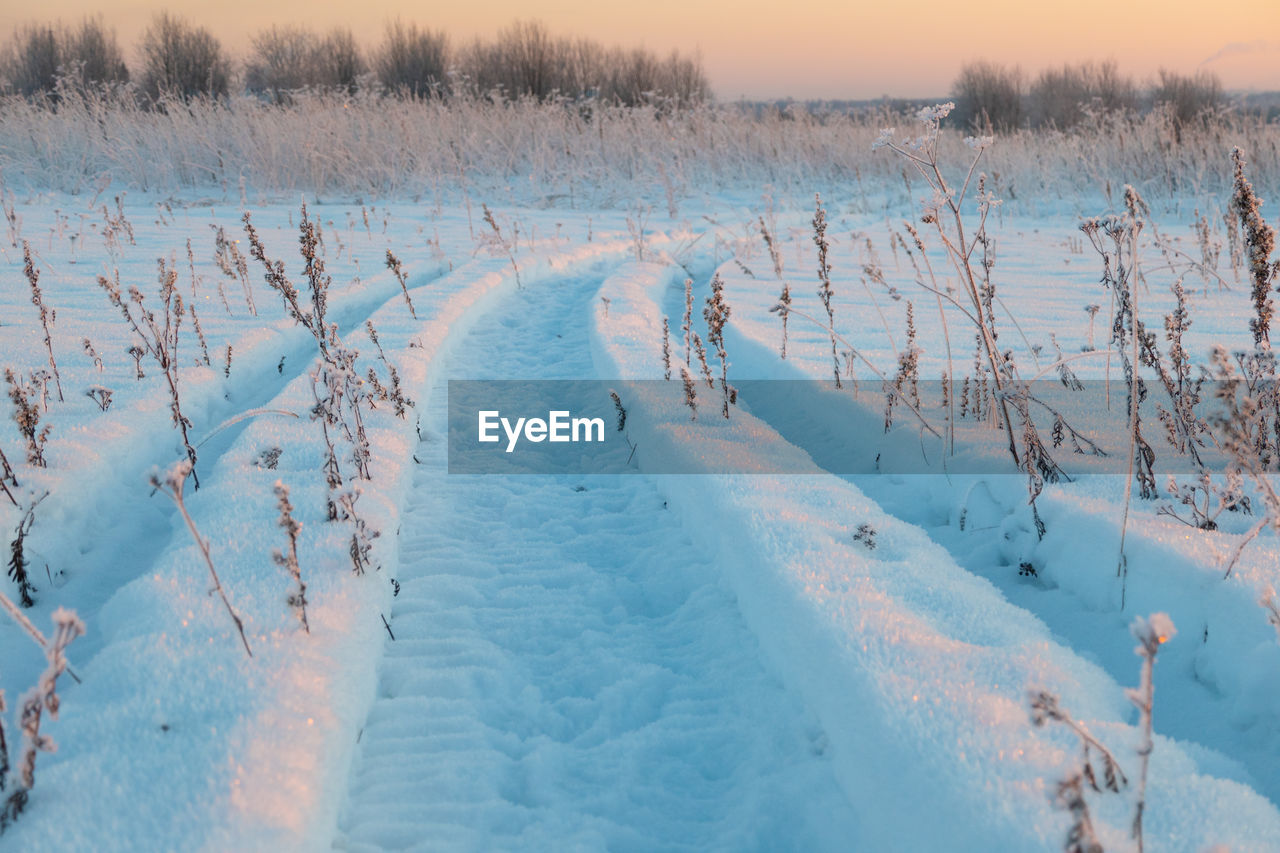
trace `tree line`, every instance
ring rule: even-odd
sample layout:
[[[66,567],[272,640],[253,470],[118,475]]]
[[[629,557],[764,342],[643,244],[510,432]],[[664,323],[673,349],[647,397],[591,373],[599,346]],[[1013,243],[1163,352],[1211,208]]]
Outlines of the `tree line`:
[[[686,105],[710,99],[711,89],[700,57],[674,51],[664,56],[642,48],[607,47],[591,39],[553,36],[540,21],[518,21],[499,31],[495,38],[457,45],[445,33],[398,20],[388,25],[379,44],[363,49],[348,27],[322,34],[298,25],[272,26],[253,35],[247,55],[235,60],[207,29],[165,11],[155,16],[140,38],[135,64],[128,63],[114,33],[98,18],[87,18],[78,25],[34,24],[17,29],[0,60],[0,88],[28,98],[56,98],[62,89],[112,88],[135,91],[141,98],[226,96],[237,89],[280,103],[303,91],[355,92],[373,90],[427,99],[466,95],[506,98],[594,98],[631,105],[660,100]]]
[[[1146,86],[1139,86],[1132,77],[1121,74],[1115,62],[1069,64],[1044,70],[1031,79],[1021,69],[986,60],[965,64],[951,87],[958,121],[972,128],[1006,131],[1024,127],[1068,129],[1100,113],[1131,112],[1165,104],[1176,126],[1181,127],[1225,107],[1228,103],[1218,76],[1206,70],[1188,76],[1162,68]]]

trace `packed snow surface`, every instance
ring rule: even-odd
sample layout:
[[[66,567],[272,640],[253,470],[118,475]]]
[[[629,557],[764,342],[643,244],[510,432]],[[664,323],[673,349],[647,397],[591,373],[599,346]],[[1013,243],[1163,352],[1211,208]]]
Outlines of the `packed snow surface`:
[[[1131,784],[1117,793],[1086,791],[1094,831],[1109,850],[1130,847],[1141,720],[1124,690],[1140,680],[1130,622],[1164,611],[1178,628],[1155,663],[1154,741],[1143,822],[1148,850],[1280,848],[1280,644],[1260,602],[1277,580],[1277,538],[1264,530],[1224,580],[1223,562],[1256,518],[1223,516],[1219,531],[1196,530],[1158,511],[1162,501],[1136,501],[1128,523],[1124,587],[1116,576],[1124,477],[1093,472],[1045,487],[1032,517],[1024,478],[996,453],[979,473],[895,474],[889,461],[933,449],[924,430],[901,414],[887,433],[880,385],[864,363],[892,375],[905,348],[906,305],[912,303],[921,384],[961,375],[973,359],[973,332],[920,289],[898,218],[866,204],[830,204],[835,326],[866,361],[845,360],[860,388],[833,389],[830,328],[792,314],[785,361],[776,304],[785,281],[799,310],[822,320],[808,200],[709,198],[671,218],[647,211],[488,208],[469,198],[458,204],[309,202],[330,287],[327,314],[367,389],[397,383],[412,404],[399,415],[389,396],[364,409],[371,477],[357,477],[350,443],[338,435],[341,474],[372,537],[366,570],[353,572],[351,519],[328,520],[324,433],[313,415],[318,342],[287,314],[250,253],[238,203],[223,200],[38,195],[15,200],[12,240],[0,240],[6,284],[0,327],[0,364],[28,383],[48,439],[41,468],[6,412],[0,447],[14,467],[14,500],[36,509],[24,553],[35,601],[24,613],[46,634],[56,607],[76,609],[88,632],[69,647],[58,716],[41,723],[59,749],[39,755],[29,803],[2,838],[15,849],[428,849],[433,850],[1060,849],[1073,820],[1054,795],[1080,763],[1079,739],[1062,725],[1033,726],[1027,691],[1051,690],[1076,721],[1113,751]],[[624,474],[464,475],[447,473],[447,380],[662,379],[665,316],[673,381],[628,387]],[[1022,211],[993,219],[1004,345],[1027,365],[1108,345],[1108,295],[1068,210]],[[137,340],[96,279],[137,287],[153,311],[166,269],[187,306],[180,329],[180,397],[199,459],[184,498],[253,654],[247,655],[181,514],[147,479],[185,456],[161,367],[127,352]],[[691,279],[694,329],[708,342],[702,311],[715,273],[732,308],[726,335],[730,379],[790,379],[787,396],[743,398],[723,419],[718,394],[689,359],[697,416],[683,402],[685,279]],[[1185,345],[1199,365],[1215,342],[1238,347],[1252,309],[1223,258],[1219,279],[1184,276],[1194,320]],[[0,618],[0,679],[11,755],[22,741],[15,710],[46,662],[22,627]],[[267,250],[311,304],[298,247],[299,206],[267,203],[248,208]],[[272,553],[286,546],[274,485],[291,489],[309,633],[290,599],[294,583]],[[1143,312],[1154,329],[1174,303],[1159,252],[1148,244]],[[64,401],[32,372],[53,369],[24,267],[24,240],[38,274]],[[1163,208],[1165,234],[1195,252],[1188,210]],[[1116,381],[1117,364],[1091,354],[1072,364],[1084,379]],[[959,433],[961,456],[986,460],[980,423]],[[832,473],[833,448],[851,446],[864,467]],[[11,539],[23,513],[0,494],[0,525]],[[778,270],[759,234],[765,216],[778,245]],[[108,408],[85,393],[110,390]]]

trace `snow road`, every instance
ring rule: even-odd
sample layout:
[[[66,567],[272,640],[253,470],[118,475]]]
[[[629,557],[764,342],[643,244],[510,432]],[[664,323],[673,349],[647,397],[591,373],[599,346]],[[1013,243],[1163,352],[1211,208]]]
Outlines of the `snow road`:
[[[1051,487],[1042,498],[1046,540],[1019,522],[1023,485],[967,490],[935,481],[828,476],[821,443],[881,434],[879,412],[866,410],[867,430],[821,399],[744,400],[731,422],[627,399],[638,470],[699,470],[698,452],[711,448],[744,463],[791,457],[802,477],[518,477],[445,475],[445,379],[658,376],[663,313],[678,325],[690,266],[699,309],[717,259],[733,310],[728,337],[732,378],[829,375],[827,333],[793,322],[788,361],[777,359],[776,283],[754,279],[761,261],[736,234],[646,233],[643,247],[615,221],[537,212],[519,220],[527,237],[516,255],[476,237],[459,209],[423,227],[418,206],[381,211],[384,234],[358,230],[356,210],[311,208],[325,223],[335,287],[331,317],[379,372],[363,320],[370,319],[417,408],[402,418],[383,405],[368,419],[376,476],[360,484],[380,570],[352,574],[345,525],[326,523],[321,434],[310,419],[313,342],[263,291],[259,317],[215,302],[219,271],[202,251],[186,277],[214,358],[183,368],[184,396],[202,435],[229,416],[260,407],[299,415],[240,420],[200,449],[201,490],[187,497],[254,647],[248,659],[214,601],[184,525],[146,486],[144,472],[178,454],[158,375],[136,380],[124,324],[100,320],[102,296],[85,277],[116,248],[81,243],[73,262],[62,221],[38,221],[48,298],[59,307],[58,352],[70,388],[107,383],[119,400],[106,412],[78,393],[49,409],[51,467],[23,473],[23,484],[49,487],[31,551],[50,565],[33,615],[44,624],[53,605],[75,605],[92,630],[71,652],[83,685],[67,681],[56,754],[43,757],[28,813],[9,831],[18,848],[171,849],[201,838],[205,849],[1038,849],[1057,848],[1070,825],[1052,792],[1080,759],[1070,733],[1031,726],[1025,689],[1046,686],[1128,763],[1134,757],[1134,715],[1121,688],[1137,674],[1125,614],[1114,605],[1114,493]],[[1161,657],[1147,829],[1150,849],[1276,849],[1275,715],[1280,653],[1257,597],[1274,575],[1275,548],[1260,541],[1222,584],[1214,544],[1140,516],[1131,521],[1129,595],[1136,612],[1168,611],[1182,631]],[[150,281],[155,253],[236,225],[226,210],[159,216],[121,260],[123,281]],[[271,552],[282,544],[272,486],[286,483],[305,529],[299,545],[312,631],[301,630]],[[7,364],[43,363],[38,316],[23,304],[0,338]],[[35,680],[42,656],[9,626],[0,627],[8,699]],[[1088,796],[1108,849],[1128,846],[1133,794]],[[273,248],[293,260],[294,214],[279,206],[258,217]],[[406,260],[413,315],[391,273],[367,274],[383,243]],[[1046,338],[1071,302],[1054,276],[1056,301],[1025,308]],[[875,291],[842,285],[838,318],[874,312]],[[1047,233],[1004,255],[1039,258],[1061,242]],[[1225,303],[1202,332],[1240,325],[1239,306]],[[837,263],[851,270],[872,250],[855,236]],[[791,229],[796,268],[809,263],[807,231]],[[101,366],[73,346],[83,334],[105,357]],[[863,522],[879,536],[874,550],[854,535]],[[686,265],[623,263],[638,253]],[[1071,299],[1095,299],[1092,276]],[[797,431],[797,419],[812,419],[817,438]],[[796,282],[797,305],[815,304]],[[1016,574],[1024,558],[1039,575]]]
[[[400,531],[400,593],[395,600],[376,701],[364,726],[337,849],[587,849],[644,850],[777,848],[846,849],[854,836],[853,814],[831,771],[820,726],[762,665],[757,644],[709,555],[696,548],[649,478],[641,476],[586,477],[450,476],[445,473],[445,385],[438,382],[427,409],[436,419],[424,425],[413,489]],[[454,378],[579,378],[593,374],[585,323],[599,280],[582,276],[520,290],[481,321],[453,354],[444,374]]]

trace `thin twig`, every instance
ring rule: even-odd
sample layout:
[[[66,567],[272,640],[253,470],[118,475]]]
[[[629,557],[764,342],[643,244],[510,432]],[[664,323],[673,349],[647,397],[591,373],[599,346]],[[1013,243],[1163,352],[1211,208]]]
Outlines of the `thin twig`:
[[[182,493],[186,477],[191,471],[190,460],[182,460],[174,465],[163,483],[158,476],[152,476],[151,485],[166,495],[173,501],[184,520],[192,537],[208,568],[213,584],[213,591],[216,591],[235,625],[246,652],[252,658],[252,653],[245,634],[242,620],[232,607],[225,593],[212,560],[208,541],[201,536],[192,518],[186,509]]]

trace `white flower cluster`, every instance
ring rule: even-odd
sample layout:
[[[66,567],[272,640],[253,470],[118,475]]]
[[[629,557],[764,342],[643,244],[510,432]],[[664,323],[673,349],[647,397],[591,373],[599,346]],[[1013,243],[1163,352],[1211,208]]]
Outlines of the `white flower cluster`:
[[[1171,618],[1166,613],[1160,612],[1145,618],[1138,616],[1130,626],[1131,633],[1144,645],[1135,650],[1139,655],[1143,654],[1144,648],[1151,649],[1166,642],[1176,635],[1177,631]]]
[[[954,110],[955,106],[954,102],[947,102],[929,107],[921,108],[917,113],[918,120],[924,123],[935,123],[940,121],[948,115]]]

